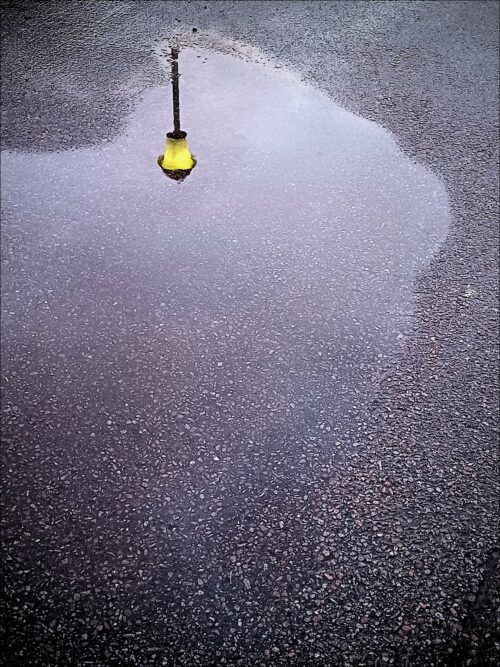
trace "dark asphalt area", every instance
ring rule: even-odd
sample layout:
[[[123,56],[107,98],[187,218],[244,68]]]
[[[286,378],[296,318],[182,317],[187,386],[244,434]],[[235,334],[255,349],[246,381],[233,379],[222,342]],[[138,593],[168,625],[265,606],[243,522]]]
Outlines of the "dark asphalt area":
[[[327,361],[314,361],[312,388],[322,399],[316,415],[280,413],[273,402],[281,389],[269,383],[236,390],[222,363],[201,376],[191,372],[169,336],[159,337],[154,293],[142,295],[140,273],[130,283],[118,262],[107,272],[105,256],[96,272],[102,282],[96,289],[89,274],[64,284],[42,262],[30,255],[45,226],[15,238],[17,202],[2,196],[2,568],[3,581],[1,641],[5,665],[495,665],[500,658],[498,542],[499,493],[498,234],[498,2],[207,2],[2,2],[2,151],[39,153],[96,146],[119,135],[142,92],[165,81],[152,49],[177,31],[192,39],[213,34],[260,49],[269,60],[296,71],[342,106],[389,129],[405,152],[443,180],[451,204],[451,224],[445,241],[415,281],[416,320],[404,346],[382,363],[367,353],[360,375],[376,378],[376,385],[362,411],[357,402],[341,425],[329,422]],[[105,307],[119,275],[125,301],[109,314]],[[28,271],[35,269],[49,281],[33,288]],[[227,348],[244,355],[246,341]],[[310,429],[318,419],[329,428]]]

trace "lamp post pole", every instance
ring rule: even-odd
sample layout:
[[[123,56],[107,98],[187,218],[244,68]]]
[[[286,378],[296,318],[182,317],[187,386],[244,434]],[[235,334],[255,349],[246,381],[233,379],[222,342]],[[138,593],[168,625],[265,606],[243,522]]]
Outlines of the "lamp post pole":
[[[178,137],[181,133],[180,124],[180,113],[179,90],[179,82],[178,59],[178,50],[173,48],[171,49],[172,62],[172,81],[173,103],[174,136]]]

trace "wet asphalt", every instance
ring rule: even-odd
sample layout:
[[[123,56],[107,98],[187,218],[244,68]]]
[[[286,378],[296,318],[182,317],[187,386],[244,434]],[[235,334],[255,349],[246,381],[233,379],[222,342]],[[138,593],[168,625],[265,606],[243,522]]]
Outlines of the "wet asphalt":
[[[2,536],[3,556],[2,643],[6,665],[365,665],[496,664],[500,643],[495,617],[498,548],[498,3],[489,2],[265,2],[96,2],[31,4],[3,3],[2,88],[2,202]],[[265,260],[250,281],[255,290],[238,296],[248,312],[245,318],[223,290],[230,271],[209,274],[184,251],[177,253],[167,295],[159,303],[161,246],[145,253],[139,233],[132,243],[125,222],[134,216],[133,188],[122,203],[125,229],[107,199],[101,206],[104,219],[116,221],[117,243],[90,216],[77,186],[58,164],[53,151],[103,146],[122,135],[143,91],[165,84],[165,75],[153,50],[179,30],[186,45],[202,40],[230,53],[239,42],[259,50],[271,63],[287,66],[342,106],[389,129],[406,154],[431,171],[447,190],[451,217],[446,239],[413,280],[411,321],[399,347],[362,349],[363,336],[336,352],[341,379],[332,388],[331,330],[306,301],[279,299],[297,292],[289,275],[283,292],[268,292]],[[248,370],[265,348],[277,353],[279,360]],[[289,332],[290,308],[301,305],[296,332]],[[276,340],[259,338],[270,330],[277,309]],[[142,236],[150,242],[158,228],[148,222]],[[185,185],[195,190],[201,161]],[[298,357],[299,377],[288,372]],[[42,195],[49,183],[56,199]],[[150,251],[153,270],[142,263]]]

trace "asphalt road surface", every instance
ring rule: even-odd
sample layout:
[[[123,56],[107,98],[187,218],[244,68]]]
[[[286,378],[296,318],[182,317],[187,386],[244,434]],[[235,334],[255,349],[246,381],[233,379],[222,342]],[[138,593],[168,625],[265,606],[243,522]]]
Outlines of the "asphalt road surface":
[[[499,660],[498,593],[498,5],[494,2],[3,2],[2,81],[2,645],[6,665],[494,665]],[[184,183],[169,182],[150,158],[156,139],[161,153],[167,119],[167,61],[161,52],[176,34],[181,44],[181,100],[199,163]],[[214,131],[223,116],[226,132]]]

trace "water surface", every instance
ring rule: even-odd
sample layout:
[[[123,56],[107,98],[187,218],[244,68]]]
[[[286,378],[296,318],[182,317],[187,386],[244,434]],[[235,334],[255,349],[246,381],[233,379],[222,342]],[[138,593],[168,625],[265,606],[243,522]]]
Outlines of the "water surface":
[[[133,357],[139,336],[154,337],[158,378],[165,373],[163,389],[174,403],[182,400],[181,387],[198,403],[203,387],[219,390],[226,410],[231,403],[236,425],[243,419],[305,423],[337,419],[356,402],[365,403],[375,386],[384,360],[397,352],[414,310],[414,278],[445,236],[449,216],[447,196],[440,181],[433,174],[407,157],[386,130],[346,111],[289,72],[202,50],[188,49],[180,53],[182,124],[199,164],[182,184],[168,180],[155,163],[171,121],[170,84],[148,90],[131,116],[125,133],[106,145],[52,154],[4,154],[2,159],[4,223],[4,329],[8,339],[34,338],[44,345],[62,337],[68,356],[84,337],[93,341],[100,330],[123,346],[124,358]]]

